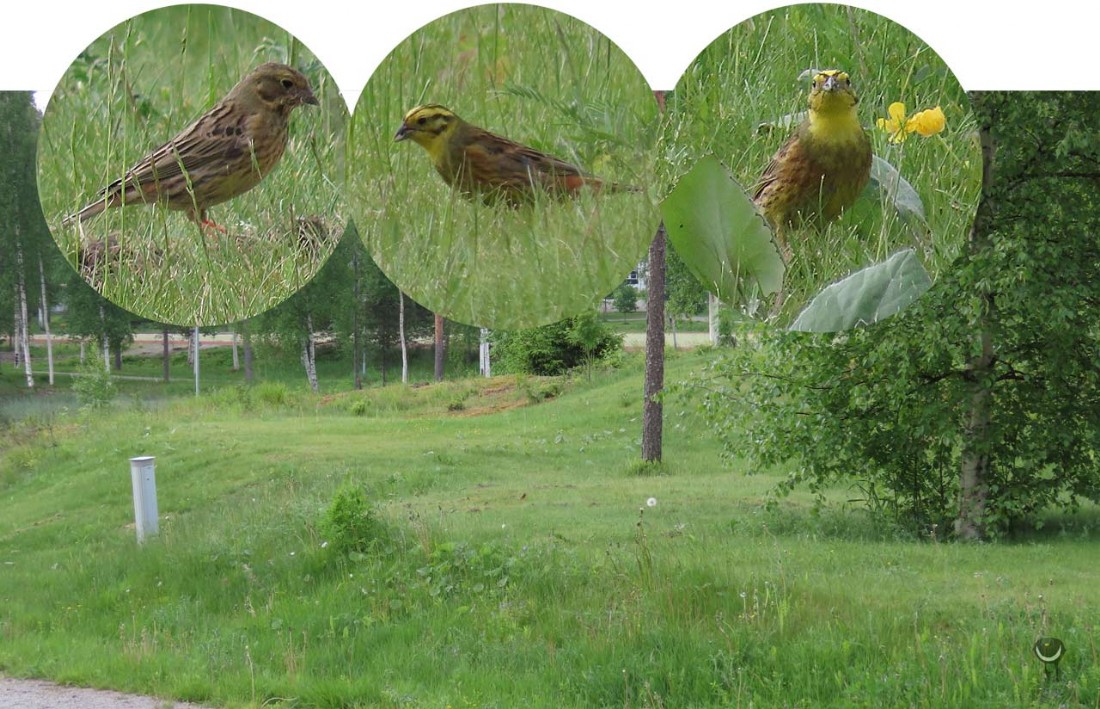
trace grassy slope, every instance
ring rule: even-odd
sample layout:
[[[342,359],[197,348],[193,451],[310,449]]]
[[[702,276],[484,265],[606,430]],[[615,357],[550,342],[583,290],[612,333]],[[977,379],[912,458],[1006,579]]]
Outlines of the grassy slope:
[[[57,427],[50,438],[4,457],[0,493],[0,670],[222,703],[253,705],[278,697],[291,706],[731,706],[1013,706],[1035,704],[1098,705],[1095,541],[1065,537],[1018,545],[966,546],[891,539],[841,504],[850,491],[833,491],[836,508],[815,517],[799,496],[770,513],[758,506],[777,473],[746,477],[738,465],[725,466],[699,422],[674,401],[667,408],[666,475],[631,475],[637,452],[640,364],[635,358],[626,371],[572,384],[562,395],[532,406],[531,400],[554,385],[536,380],[463,381],[405,391],[396,387],[269,405],[254,397],[209,396],[152,413],[118,414]],[[372,553],[341,557],[323,547],[319,522],[335,491],[348,481],[366,490],[390,532]],[[162,534],[141,550],[134,545],[126,457],[157,455]],[[1042,631],[1060,635],[1069,646],[1061,681],[1045,683],[1029,645]],[[669,380],[683,378],[706,357],[700,353],[671,362]]]

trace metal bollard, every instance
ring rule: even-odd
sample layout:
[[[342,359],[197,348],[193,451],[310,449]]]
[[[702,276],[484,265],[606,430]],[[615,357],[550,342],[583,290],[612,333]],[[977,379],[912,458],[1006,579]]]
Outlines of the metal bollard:
[[[155,457],[150,456],[130,458],[135,518],[135,524],[138,543],[144,543],[146,535],[155,535],[158,531],[158,514],[155,477]]]

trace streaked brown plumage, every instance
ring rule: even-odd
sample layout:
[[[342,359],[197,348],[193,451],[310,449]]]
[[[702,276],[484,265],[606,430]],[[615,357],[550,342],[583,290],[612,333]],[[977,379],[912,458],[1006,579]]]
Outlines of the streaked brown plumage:
[[[110,207],[157,203],[170,209],[185,211],[189,218],[200,224],[208,223],[207,209],[241,194],[256,186],[277,164],[284,153],[288,137],[288,121],[292,110],[301,104],[318,104],[305,76],[291,67],[276,63],[265,63],[250,72],[218,103],[175,137],[140,160],[122,177],[101,190],[96,200],[65,219],[65,223],[91,218]]]
[[[599,191],[636,191],[636,188],[611,183],[594,176],[567,162],[489,132],[463,120],[449,109],[437,104],[428,104],[413,108],[408,112],[395,136],[395,141],[410,139],[426,149],[436,169],[446,182],[468,196],[477,196],[488,202],[502,199],[514,205],[531,200],[536,187],[555,196],[574,196],[584,187]]]
[[[757,183],[754,200],[769,221],[786,258],[790,256],[786,238],[787,229],[806,223],[822,225],[837,218],[853,204],[869,181],[872,157],[870,140],[859,121],[856,107],[858,100],[847,73],[837,70],[824,70],[815,75],[808,101],[810,113],[774,156]]]

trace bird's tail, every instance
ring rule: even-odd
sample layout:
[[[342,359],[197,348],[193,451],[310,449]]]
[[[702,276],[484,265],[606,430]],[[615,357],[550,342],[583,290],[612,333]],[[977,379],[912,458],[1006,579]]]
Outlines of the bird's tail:
[[[89,204],[77,212],[64,217],[61,222],[62,226],[67,227],[76,222],[80,222],[93,217],[103,212],[107,203],[103,198]]]

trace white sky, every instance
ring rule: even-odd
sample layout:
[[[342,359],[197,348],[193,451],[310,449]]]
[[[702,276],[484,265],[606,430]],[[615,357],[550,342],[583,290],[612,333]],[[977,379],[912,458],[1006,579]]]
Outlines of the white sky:
[[[945,59],[966,89],[1100,89],[1100,70],[1097,52],[1100,5],[1092,0],[1047,0],[1041,3],[998,3],[996,10],[973,0],[861,0],[852,4],[883,14],[917,34]],[[460,0],[384,1],[352,9],[346,0],[239,0],[224,3],[258,14],[292,32],[325,63],[351,107],[373,70],[393,47],[417,28],[450,11],[478,3]],[[671,0],[622,2],[618,0],[540,0],[539,4],[571,14],[605,33],[632,57],[654,89],[670,89],[695,55],[726,29],[762,11],[788,4],[780,0]],[[55,0],[41,0],[5,8],[0,28],[0,90],[38,90],[48,94],[78,52],[112,26],[132,16],[170,3],[154,0],[124,0],[72,3]]]

